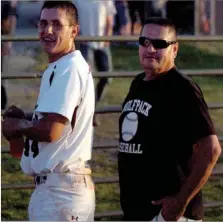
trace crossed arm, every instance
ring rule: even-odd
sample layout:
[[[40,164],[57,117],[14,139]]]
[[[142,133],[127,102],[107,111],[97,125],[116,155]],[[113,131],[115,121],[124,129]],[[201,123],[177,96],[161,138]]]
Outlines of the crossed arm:
[[[22,136],[28,137],[33,140],[41,142],[52,142],[56,141],[61,137],[64,127],[68,120],[64,117],[61,115],[53,113],[45,113],[43,118],[35,122],[32,122],[24,118],[26,116],[24,115],[23,115],[21,110],[16,107],[10,107],[6,112],[4,115],[4,120],[2,123],[2,127],[3,133],[6,137],[7,138],[12,138]],[[20,115],[18,115],[18,112],[20,112]]]

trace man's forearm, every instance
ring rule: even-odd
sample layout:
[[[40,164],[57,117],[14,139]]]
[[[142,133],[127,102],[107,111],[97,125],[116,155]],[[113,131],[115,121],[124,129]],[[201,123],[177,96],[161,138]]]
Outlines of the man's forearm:
[[[105,32],[106,37],[107,36],[111,36],[113,33],[113,16],[108,16],[107,21]]]
[[[33,140],[41,142],[50,142],[50,140],[47,131],[47,127],[42,124],[38,122],[32,122],[28,120],[22,119],[20,119],[18,123],[18,133]]]
[[[190,202],[190,201],[197,193],[203,186],[207,181],[212,171],[215,164],[215,162],[214,160],[210,161],[207,161],[207,159],[200,158],[198,162],[197,161],[196,166],[193,170],[189,176],[184,182],[181,188],[179,195],[180,199],[188,203]]]
[[[220,146],[219,144],[215,144],[216,148],[212,149],[207,149],[209,148],[205,146],[213,145],[211,144],[204,144],[203,148],[198,146],[193,155],[191,161],[191,169],[190,174],[185,180],[178,195],[180,200],[184,201],[188,203],[189,203],[192,198],[194,197],[207,181],[211,174],[220,154]]]
[[[14,35],[14,34],[16,27],[16,19],[17,21],[16,16],[10,16],[11,29],[10,34],[10,35]]]
[[[113,32],[112,26],[108,26],[106,30],[106,36],[112,36]]]

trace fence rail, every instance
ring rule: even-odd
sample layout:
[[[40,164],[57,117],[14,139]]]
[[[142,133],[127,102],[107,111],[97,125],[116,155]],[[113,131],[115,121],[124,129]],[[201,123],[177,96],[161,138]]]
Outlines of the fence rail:
[[[118,141],[112,141],[114,142],[99,143],[94,143],[93,145],[93,149],[108,149],[117,148],[118,146]],[[1,149],[1,153],[9,153],[9,148],[3,147]],[[223,136],[219,136],[218,138],[220,142],[223,142]],[[223,152],[221,156],[223,157]]]
[[[138,36],[120,36],[116,35],[118,36],[77,36],[75,40],[77,42],[81,41],[90,42],[112,41],[115,42],[138,41]],[[223,35],[210,36],[194,35],[181,35],[179,36],[178,37],[178,41],[183,42],[216,42],[223,41]],[[38,36],[26,36],[28,35],[24,36],[20,35],[22,36],[2,36],[1,40],[2,42],[9,41],[19,42],[26,41],[39,41],[39,40]]]
[[[122,109],[121,106],[122,105],[109,105],[111,106],[107,105],[109,106],[100,107],[96,108],[95,113],[100,114],[116,113],[120,113]],[[222,109],[223,107],[223,103],[209,103],[208,106],[209,109]],[[32,114],[32,112],[30,111],[26,111],[26,114],[27,118],[31,118]],[[1,117],[4,113],[4,110],[2,110],[1,115]]]
[[[35,187],[34,183],[30,184],[1,184],[1,188],[2,190],[17,189],[33,189]],[[113,183],[117,183],[119,182],[119,178],[117,176],[115,177],[97,178],[93,178],[95,184],[102,184]],[[213,170],[211,177],[210,176],[209,181],[214,181],[218,180],[223,176],[223,172],[220,170],[214,169],[216,170]]]
[[[223,69],[181,69],[180,71],[185,74],[189,76],[223,76]],[[142,70],[139,70],[135,71],[127,71],[129,72],[123,71],[104,72],[95,72],[93,73],[93,77],[97,78],[106,77],[126,78],[133,77],[142,72]],[[36,73],[32,74],[20,74],[7,76],[5,75],[1,76],[2,81],[3,80],[20,79],[35,79],[40,78],[42,77],[42,73]]]

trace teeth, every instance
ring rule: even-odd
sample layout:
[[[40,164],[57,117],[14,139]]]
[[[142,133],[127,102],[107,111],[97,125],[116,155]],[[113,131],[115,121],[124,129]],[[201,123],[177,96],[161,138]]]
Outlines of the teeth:
[[[44,41],[54,41],[49,38],[44,38]]]

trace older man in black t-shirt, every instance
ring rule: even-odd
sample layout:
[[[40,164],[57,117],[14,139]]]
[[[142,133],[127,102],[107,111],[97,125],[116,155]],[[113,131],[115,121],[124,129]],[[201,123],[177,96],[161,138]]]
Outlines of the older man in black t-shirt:
[[[145,23],[139,39],[139,58],[144,71],[133,80],[128,94],[123,103],[122,113],[119,120],[119,127],[120,135],[118,161],[119,167],[121,207],[124,213],[124,220],[164,220],[168,221],[203,220],[203,209],[201,189],[208,179],[214,167],[221,152],[221,148],[206,104],[199,86],[188,77],[178,71],[174,63],[178,50],[175,28],[170,20],[162,18],[149,18]]]

